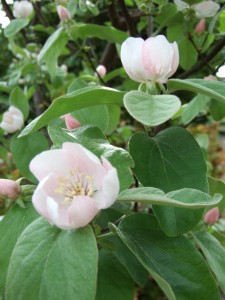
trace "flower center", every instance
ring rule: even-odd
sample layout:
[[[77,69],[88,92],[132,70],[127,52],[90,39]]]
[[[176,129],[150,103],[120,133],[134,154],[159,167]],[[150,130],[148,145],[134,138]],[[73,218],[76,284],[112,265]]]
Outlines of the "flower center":
[[[93,185],[93,180],[94,180],[93,176],[91,176],[83,172],[83,173],[79,172],[77,168],[75,168],[75,171],[70,171],[68,176],[58,178],[58,188],[54,191],[64,196],[64,199],[62,204],[66,204],[70,203],[73,199],[74,197],[79,196],[92,196],[94,192]]]

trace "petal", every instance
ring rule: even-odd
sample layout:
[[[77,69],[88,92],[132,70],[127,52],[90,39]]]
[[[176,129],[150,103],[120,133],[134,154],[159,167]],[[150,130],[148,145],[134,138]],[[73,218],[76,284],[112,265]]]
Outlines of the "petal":
[[[61,148],[56,150],[51,150],[45,151],[39,154],[32,159],[30,163],[30,169],[31,171],[39,181],[46,177],[47,175],[51,173],[58,174],[58,176],[65,176],[67,175],[70,168],[69,158],[67,158]]]
[[[142,46],[144,42],[145,41],[141,38],[136,38],[130,37],[124,41],[122,45],[121,50],[121,60],[124,68],[130,78],[138,82],[146,82],[147,80],[147,74],[142,63]]]
[[[145,68],[148,74],[148,80],[156,81],[160,81],[165,78],[167,73],[168,74],[171,70],[171,57],[172,51],[170,43],[167,40],[163,35],[161,35],[152,38],[148,38],[144,43],[142,49],[142,61]]]
[[[109,170],[103,181],[101,191],[97,192],[93,197],[96,202],[97,207],[100,209],[104,209],[110,207],[116,200],[119,193],[119,181],[117,173],[117,171],[115,168],[111,168],[113,169]]]
[[[63,151],[65,151],[65,155],[69,158],[70,162],[70,166],[71,170],[75,170],[77,168],[80,173],[84,173],[89,176],[93,176],[94,180],[95,189],[99,189],[101,186],[103,178],[106,174],[106,173],[101,163],[100,159],[91,152],[85,148],[81,145],[76,143],[64,143],[63,146]]]
[[[192,7],[195,11],[196,17],[201,18],[209,17],[213,17],[217,12],[220,8],[220,6],[216,3],[213,1],[203,1],[199,3],[192,6]]]
[[[79,197],[74,197],[74,198],[71,205],[70,205],[68,209],[69,223],[70,229],[74,229],[78,228],[83,227],[90,223],[97,214],[99,211],[93,198],[86,196],[77,196]]]

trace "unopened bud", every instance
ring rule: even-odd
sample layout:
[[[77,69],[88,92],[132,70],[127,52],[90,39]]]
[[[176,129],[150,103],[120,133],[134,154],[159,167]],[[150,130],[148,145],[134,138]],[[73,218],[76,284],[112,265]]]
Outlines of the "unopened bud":
[[[16,199],[19,196],[21,189],[18,183],[15,181],[7,179],[0,179],[0,197],[8,198],[12,200]]]
[[[204,222],[211,225],[215,224],[218,221],[219,217],[219,209],[218,207],[214,207],[216,208],[211,209],[205,214],[204,218]]]
[[[96,72],[100,75],[99,76],[103,78],[106,74],[107,72],[107,70],[105,66],[104,65],[100,65],[96,68]]]
[[[80,127],[80,123],[70,114],[67,114],[63,117],[65,117],[65,121],[67,129],[71,130],[76,128],[79,127]]]
[[[57,12],[59,17],[61,21],[65,21],[70,19],[71,18],[70,15],[69,11],[64,7],[60,5],[58,5],[57,8]]]
[[[195,28],[195,32],[201,35],[205,30],[206,24],[205,19],[201,19],[198,23]]]
[[[217,80],[216,76],[212,75],[207,75],[209,76],[204,77],[204,80],[214,81],[218,81]]]

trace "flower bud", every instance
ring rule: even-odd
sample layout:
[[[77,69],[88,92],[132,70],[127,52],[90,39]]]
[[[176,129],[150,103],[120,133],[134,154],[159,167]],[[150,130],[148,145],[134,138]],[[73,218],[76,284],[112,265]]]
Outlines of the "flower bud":
[[[195,28],[195,32],[201,35],[205,30],[206,26],[206,24],[205,19],[201,19],[198,23]]]
[[[2,122],[0,123],[0,127],[7,133],[13,133],[21,129],[24,123],[24,120],[22,112],[17,108],[13,106],[10,106],[8,110],[3,115]]]
[[[146,83],[150,81],[155,82],[160,82],[165,83],[169,77],[171,77],[175,72],[178,66],[179,62],[179,55],[177,43],[169,43],[163,34],[158,36],[149,38],[145,41],[141,38],[136,38],[130,37],[123,42],[121,49],[121,60],[124,68],[130,78],[138,82],[144,82]]]
[[[63,117],[65,117],[65,121],[67,129],[71,130],[76,128],[79,127],[80,127],[80,123],[69,113],[70,114],[67,114]]]
[[[104,65],[100,65],[96,68],[96,72],[100,75],[99,76],[103,78],[106,74],[107,72],[107,70],[105,66]]]
[[[215,224],[218,221],[219,217],[219,209],[220,208],[216,207],[212,209],[211,209],[207,212],[206,213],[204,217],[204,222],[211,225]]]
[[[64,7],[60,5],[58,5],[57,8],[57,12],[59,17],[61,21],[65,21],[70,19],[71,18],[70,15],[69,11]]]
[[[68,68],[67,65],[63,64],[60,66],[60,67],[63,72],[67,73],[68,72]]]
[[[192,6],[193,10],[194,9],[196,17],[201,18],[211,17],[215,16],[218,11],[220,8],[220,6],[216,3],[213,1],[203,1],[197,4],[193,5]]]
[[[0,179],[0,198],[3,197],[4,197],[8,198],[12,200],[16,199],[19,195],[21,190],[19,184],[15,181],[7,179]]]
[[[30,16],[33,12],[33,7],[31,3],[25,0],[23,0],[19,2],[18,1],[14,2],[13,11],[14,16],[17,18],[26,18]]]

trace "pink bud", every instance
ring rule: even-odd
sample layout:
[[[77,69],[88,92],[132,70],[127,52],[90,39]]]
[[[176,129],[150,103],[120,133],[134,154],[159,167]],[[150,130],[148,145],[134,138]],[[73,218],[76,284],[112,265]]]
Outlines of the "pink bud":
[[[70,19],[71,18],[70,15],[69,11],[64,7],[60,5],[58,5],[57,8],[57,12],[59,17],[61,21],[65,21]]]
[[[179,55],[177,43],[169,43],[167,39],[163,35],[159,35],[155,37],[151,37],[144,41],[142,38],[136,38],[130,37],[123,42],[121,49],[121,60],[124,68],[130,78],[138,82],[142,82],[146,83],[150,81],[154,82],[158,82],[165,83],[169,77],[171,77],[175,72],[178,66],[179,62]]]
[[[17,108],[13,106],[10,106],[8,110],[3,115],[2,122],[0,123],[0,127],[7,133],[13,133],[21,129],[24,123],[24,120],[22,112]]]
[[[67,129],[71,130],[76,128],[79,127],[80,127],[80,123],[70,114],[67,114],[63,117],[65,117],[65,121]]]
[[[96,68],[96,72],[101,76],[99,77],[103,77],[102,78],[106,75],[107,71],[106,67],[104,65],[100,65]]]
[[[17,198],[19,195],[21,190],[19,184],[15,181],[7,179],[0,179],[0,196],[6,197],[13,200]]]
[[[218,207],[214,207],[216,208],[211,209],[205,214],[204,218],[204,222],[211,225],[215,224],[218,221],[219,217],[219,209]]]
[[[195,32],[199,34],[202,34],[205,30],[206,24],[205,19],[201,19],[198,23],[195,28]]]

